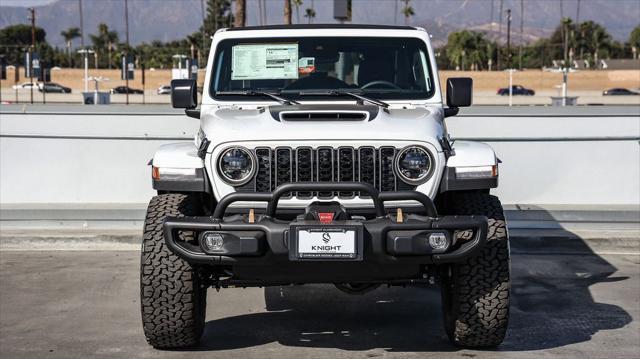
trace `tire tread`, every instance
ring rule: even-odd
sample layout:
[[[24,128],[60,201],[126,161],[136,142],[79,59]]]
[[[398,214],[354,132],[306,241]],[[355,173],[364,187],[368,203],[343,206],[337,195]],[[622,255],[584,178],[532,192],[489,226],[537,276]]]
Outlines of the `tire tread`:
[[[445,310],[445,328],[450,339],[454,344],[467,347],[491,347],[499,345],[504,339],[508,327],[510,292],[510,258],[507,227],[501,203],[497,197],[482,193],[461,193],[451,196],[448,205],[452,214],[465,215],[485,215],[488,219],[488,228],[487,241],[480,253],[458,264],[451,266],[451,276],[443,281],[443,300],[450,300],[452,303],[442,303]],[[448,295],[444,295],[444,291],[449,291]]]
[[[147,342],[155,348],[168,349],[192,346],[197,344],[203,332],[206,302],[206,288],[201,287],[199,276],[189,264],[171,252],[165,243],[163,228],[164,219],[169,216],[180,217],[187,215],[196,215],[199,211],[196,198],[183,194],[169,193],[153,197],[149,204],[144,226],[141,260],[141,307],[143,327]]]

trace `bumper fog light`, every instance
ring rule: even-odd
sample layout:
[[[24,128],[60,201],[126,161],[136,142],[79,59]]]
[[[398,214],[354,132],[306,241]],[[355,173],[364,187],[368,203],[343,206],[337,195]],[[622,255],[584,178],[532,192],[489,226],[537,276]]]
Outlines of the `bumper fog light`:
[[[201,244],[202,248],[205,252],[209,252],[218,251],[222,250],[224,242],[224,238],[222,234],[218,233],[212,233],[208,232],[204,233],[201,239]]]
[[[443,251],[447,249],[449,245],[449,242],[447,236],[443,233],[431,233],[428,238],[429,240],[429,244],[433,250]]]

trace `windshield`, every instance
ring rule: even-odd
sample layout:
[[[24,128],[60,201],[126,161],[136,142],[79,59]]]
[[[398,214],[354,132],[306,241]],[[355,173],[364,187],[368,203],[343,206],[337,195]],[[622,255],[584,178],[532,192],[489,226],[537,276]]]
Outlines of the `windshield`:
[[[301,37],[297,38],[264,38],[223,40],[219,43],[216,51],[210,91],[214,98],[224,101],[235,100],[253,100],[244,96],[229,96],[231,92],[248,91],[257,91],[277,93],[291,99],[305,95],[305,99],[331,91],[354,91],[372,98],[385,99],[426,99],[433,95],[433,80],[426,47],[422,40],[414,38]]]

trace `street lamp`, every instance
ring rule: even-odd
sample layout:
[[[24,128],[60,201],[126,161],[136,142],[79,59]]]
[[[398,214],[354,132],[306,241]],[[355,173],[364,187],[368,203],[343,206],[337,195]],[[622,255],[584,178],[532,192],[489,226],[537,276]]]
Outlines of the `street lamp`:
[[[88,58],[89,54],[95,54],[94,50],[88,49],[82,49],[77,51],[77,53],[83,54],[84,60],[84,92],[88,92],[88,79],[89,81],[88,72]]]

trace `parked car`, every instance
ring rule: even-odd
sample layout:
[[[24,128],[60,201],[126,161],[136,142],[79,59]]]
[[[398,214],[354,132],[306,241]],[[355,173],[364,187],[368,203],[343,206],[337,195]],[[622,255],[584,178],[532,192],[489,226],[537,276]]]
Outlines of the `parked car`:
[[[171,86],[169,85],[161,85],[157,90],[157,94],[171,94]]]
[[[624,88],[611,88],[613,89],[604,90],[603,92],[603,96],[617,96],[636,95],[640,95],[640,93],[632,91],[628,89]]]
[[[49,83],[39,84],[38,89],[40,92],[53,93],[70,93],[72,92],[71,88],[63,86],[59,84],[51,82],[47,82]]]
[[[30,83],[32,82],[22,82],[24,83],[13,85],[12,87],[13,89],[17,89],[19,90],[24,89],[28,90],[32,87],[35,89],[39,88],[38,87],[38,83],[36,82]]]
[[[395,26],[334,24],[323,25],[247,27],[215,32],[211,50],[220,61],[208,61],[206,88],[216,88],[199,106],[195,79],[172,80],[171,103],[201,123],[194,140],[161,145],[151,160],[150,181],[156,192],[147,209],[141,253],[140,291],[143,331],[150,346],[167,349],[196,345],[205,327],[206,309],[222,299],[212,295],[207,303],[207,288],[252,287],[274,286],[285,300],[305,299],[288,296],[290,284],[331,283],[347,294],[364,294],[382,285],[441,285],[444,330],[455,345],[474,347],[492,347],[501,343],[507,331],[510,295],[510,258],[508,233],[500,200],[489,192],[498,185],[498,158],[488,143],[460,140],[450,142],[444,120],[471,104],[472,78],[448,78],[444,100],[428,33],[420,28]],[[284,309],[281,295],[265,295],[266,310]],[[338,78],[333,70],[339,66],[343,70]],[[270,56],[257,58],[254,54],[267,52]],[[436,339],[439,334],[422,333]]]
[[[139,89],[135,89],[130,87],[124,86],[117,86],[109,91],[113,94],[127,94],[125,93],[134,94],[143,94],[143,91]]]
[[[520,85],[513,85],[512,88],[512,95],[518,95],[531,96],[535,95],[535,91],[531,89],[528,89]],[[499,88],[497,91],[497,95],[506,96],[510,95],[509,94],[509,88],[508,87],[504,88]]]

